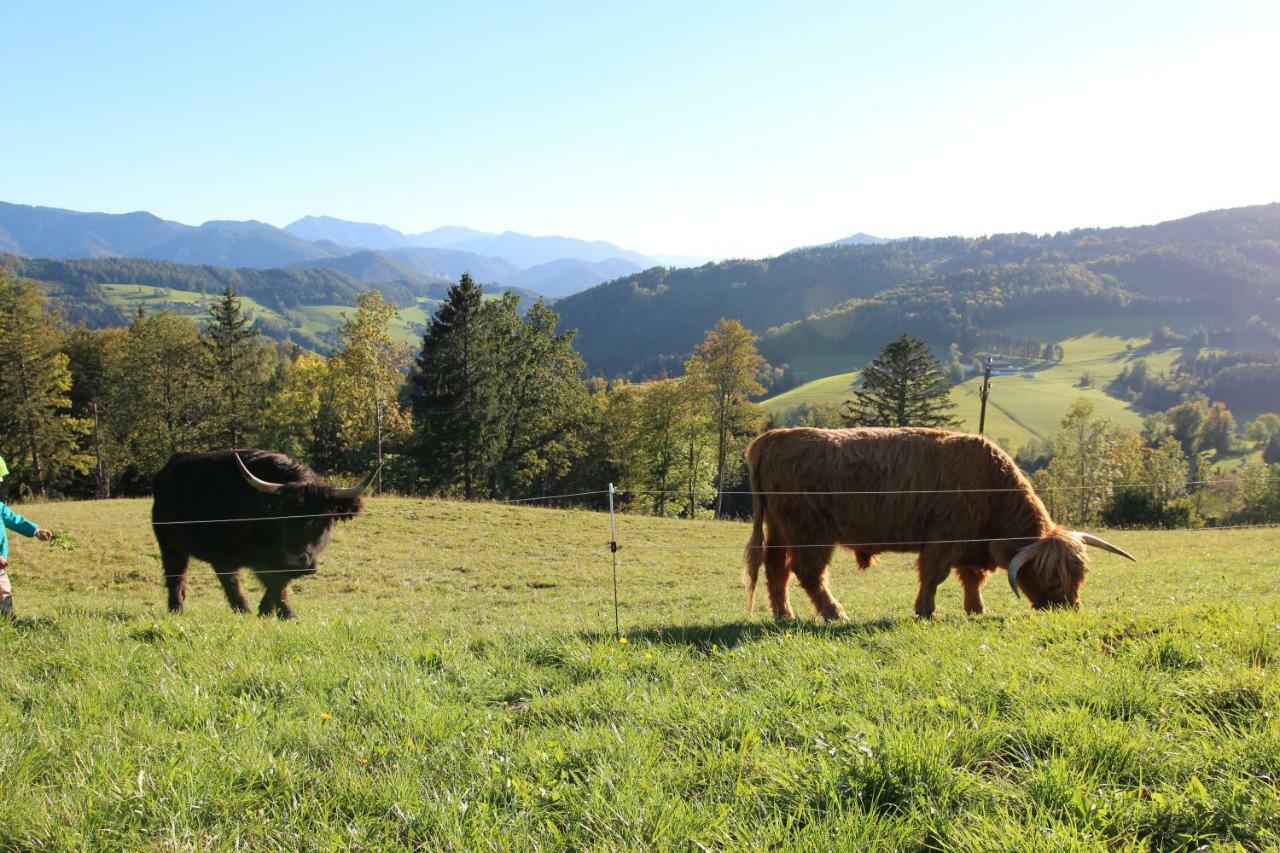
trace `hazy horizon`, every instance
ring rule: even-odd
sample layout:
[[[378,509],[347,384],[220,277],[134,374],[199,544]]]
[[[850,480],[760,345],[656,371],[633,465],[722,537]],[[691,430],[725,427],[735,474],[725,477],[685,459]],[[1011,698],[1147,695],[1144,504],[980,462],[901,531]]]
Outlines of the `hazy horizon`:
[[[303,4],[229,4],[213,9],[166,8],[123,18],[111,8],[42,5],[9,12],[9,133],[0,138],[0,200],[113,214],[141,209],[174,220],[258,219],[281,227],[308,214],[379,223],[413,234],[444,225],[608,241],[645,254],[754,258],[863,232],[886,238],[1139,225],[1280,199],[1280,163],[1271,150],[1280,129],[1268,89],[1280,75],[1280,8],[1241,1],[1208,9],[1194,4],[1081,4],[1050,12],[1017,4],[899,9],[829,3],[797,12],[754,3],[690,9],[671,3],[634,11],[565,3],[548,12],[501,4],[434,11],[394,4],[367,7],[358,19]]]

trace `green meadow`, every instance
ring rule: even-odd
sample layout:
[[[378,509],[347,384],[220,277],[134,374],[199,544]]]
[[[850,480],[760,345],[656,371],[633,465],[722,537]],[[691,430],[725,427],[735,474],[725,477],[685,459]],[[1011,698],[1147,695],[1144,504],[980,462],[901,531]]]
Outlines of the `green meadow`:
[[[1034,439],[1045,440],[1056,431],[1070,406],[1082,399],[1092,402],[1098,414],[1107,416],[1121,426],[1138,430],[1144,413],[1105,392],[1105,387],[1127,366],[1142,358],[1153,372],[1170,371],[1184,350],[1152,347],[1149,333],[1162,321],[1124,319],[1083,323],[1024,323],[1003,330],[1014,336],[1060,343],[1065,353],[1061,363],[1011,360],[1026,369],[1021,375],[993,377],[985,433],[1010,448],[1019,448]],[[860,371],[833,371],[762,402],[765,409],[777,415],[802,404],[841,403],[850,398]],[[964,382],[952,387],[951,398],[960,430],[976,432],[979,423],[981,375],[971,373]],[[837,364],[839,357],[827,356],[819,363],[805,366],[797,375],[811,376],[810,369]],[[845,366],[859,366],[869,360],[867,355],[849,355]],[[1082,387],[1081,380],[1087,374],[1090,379],[1089,387]]]
[[[209,294],[134,284],[107,284],[102,286],[105,299],[130,313],[141,307],[150,312],[169,310],[188,315],[206,315],[212,298]],[[322,336],[335,332],[343,323],[345,314],[354,314],[354,306],[330,305],[303,305],[292,308],[283,314],[267,307],[248,297],[237,296],[251,316],[262,316],[270,318],[314,336]],[[415,344],[421,341],[421,328],[429,321],[431,308],[437,303],[433,300],[422,298],[415,305],[401,309],[391,324],[390,333],[403,344]]]
[[[281,622],[231,614],[208,567],[196,564],[186,613],[167,615],[146,500],[24,505],[21,511],[64,534],[54,545],[16,540],[11,568],[20,620],[0,627],[0,848],[170,848],[683,849],[1273,849],[1280,845],[1280,551],[1274,529],[1168,532],[1109,531],[1140,563],[1098,554],[1078,612],[1032,613],[997,575],[986,588],[987,614],[964,617],[957,582],[945,584],[932,622],[910,616],[915,584],[909,556],[891,556],[864,573],[842,554],[833,569],[833,589],[851,616],[845,625],[818,625],[797,588],[798,622],[782,625],[746,613],[739,554],[749,531],[744,523],[619,517],[619,640],[615,636],[607,515],[597,512],[377,497],[361,517],[338,528],[319,574],[293,585],[296,621]]]

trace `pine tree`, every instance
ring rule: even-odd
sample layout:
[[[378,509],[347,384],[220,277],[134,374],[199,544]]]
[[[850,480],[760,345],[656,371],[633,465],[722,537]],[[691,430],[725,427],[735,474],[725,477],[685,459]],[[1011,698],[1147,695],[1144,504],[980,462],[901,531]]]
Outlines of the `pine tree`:
[[[5,445],[5,453],[19,483],[41,497],[47,495],[50,488],[73,471],[84,475],[89,469],[89,457],[79,449],[79,440],[89,431],[86,421],[71,416],[69,395],[71,380],[67,355],[60,351],[62,337],[46,309],[46,298],[34,283],[5,276],[0,277],[0,392],[0,433]]]
[[[220,299],[211,306],[209,312],[211,320],[202,339],[210,356],[212,369],[211,387],[214,403],[216,428],[228,448],[237,448],[241,446],[255,419],[255,410],[263,396],[255,375],[253,343],[258,334],[252,327],[251,320],[244,312],[232,289],[228,287]]]
[[[765,362],[756,349],[755,336],[738,321],[721,319],[695,349],[693,356],[686,365],[686,374],[690,382],[705,390],[712,402],[717,433],[716,474],[716,518],[720,516],[723,503],[723,493],[730,437],[733,427],[748,396],[760,393],[764,390],[756,378]]]
[[[879,356],[863,370],[860,390],[855,390],[853,400],[846,401],[847,420],[852,425],[899,427],[906,426],[945,427],[955,424],[949,412],[954,406],[949,397],[950,390],[947,375],[941,364],[923,341],[905,335],[881,348]]]
[[[485,354],[481,288],[464,272],[459,282],[451,287],[444,302],[434,315],[423,337],[422,345],[409,380],[415,431],[414,444],[420,472],[430,489],[441,490],[461,480],[465,498],[474,500],[488,416],[485,410],[488,403],[482,390],[492,372],[492,366]]]

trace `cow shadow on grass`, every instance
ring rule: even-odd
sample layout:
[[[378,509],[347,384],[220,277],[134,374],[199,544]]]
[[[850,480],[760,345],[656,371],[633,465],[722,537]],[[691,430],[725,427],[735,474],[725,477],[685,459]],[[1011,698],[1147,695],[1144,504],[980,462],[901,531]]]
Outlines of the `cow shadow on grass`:
[[[725,649],[749,644],[773,637],[808,636],[835,639],[865,637],[896,630],[917,621],[914,617],[882,617],[877,619],[829,624],[811,621],[797,620],[783,622],[747,621],[716,624],[657,626],[623,631],[622,635],[628,643],[679,646],[706,651],[716,648]],[[589,632],[579,636],[588,642],[613,641],[613,632]]]

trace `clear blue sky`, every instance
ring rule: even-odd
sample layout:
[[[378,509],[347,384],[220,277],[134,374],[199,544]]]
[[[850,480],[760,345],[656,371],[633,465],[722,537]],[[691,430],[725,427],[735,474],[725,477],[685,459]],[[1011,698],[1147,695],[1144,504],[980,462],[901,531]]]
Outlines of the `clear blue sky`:
[[[255,217],[281,226],[307,213],[383,223],[411,232],[447,224],[608,239],[639,251],[757,257],[860,230],[887,236],[1032,230],[1157,221],[1205,209],[1280,200],[1280,121],[1275,103],[1280,66],[1280,2],[858,3],[644,2],[622,9],[614,3],[61,3],[5,2],[0,37],[0,200],[114,212],[144,209],[181,221]]]

